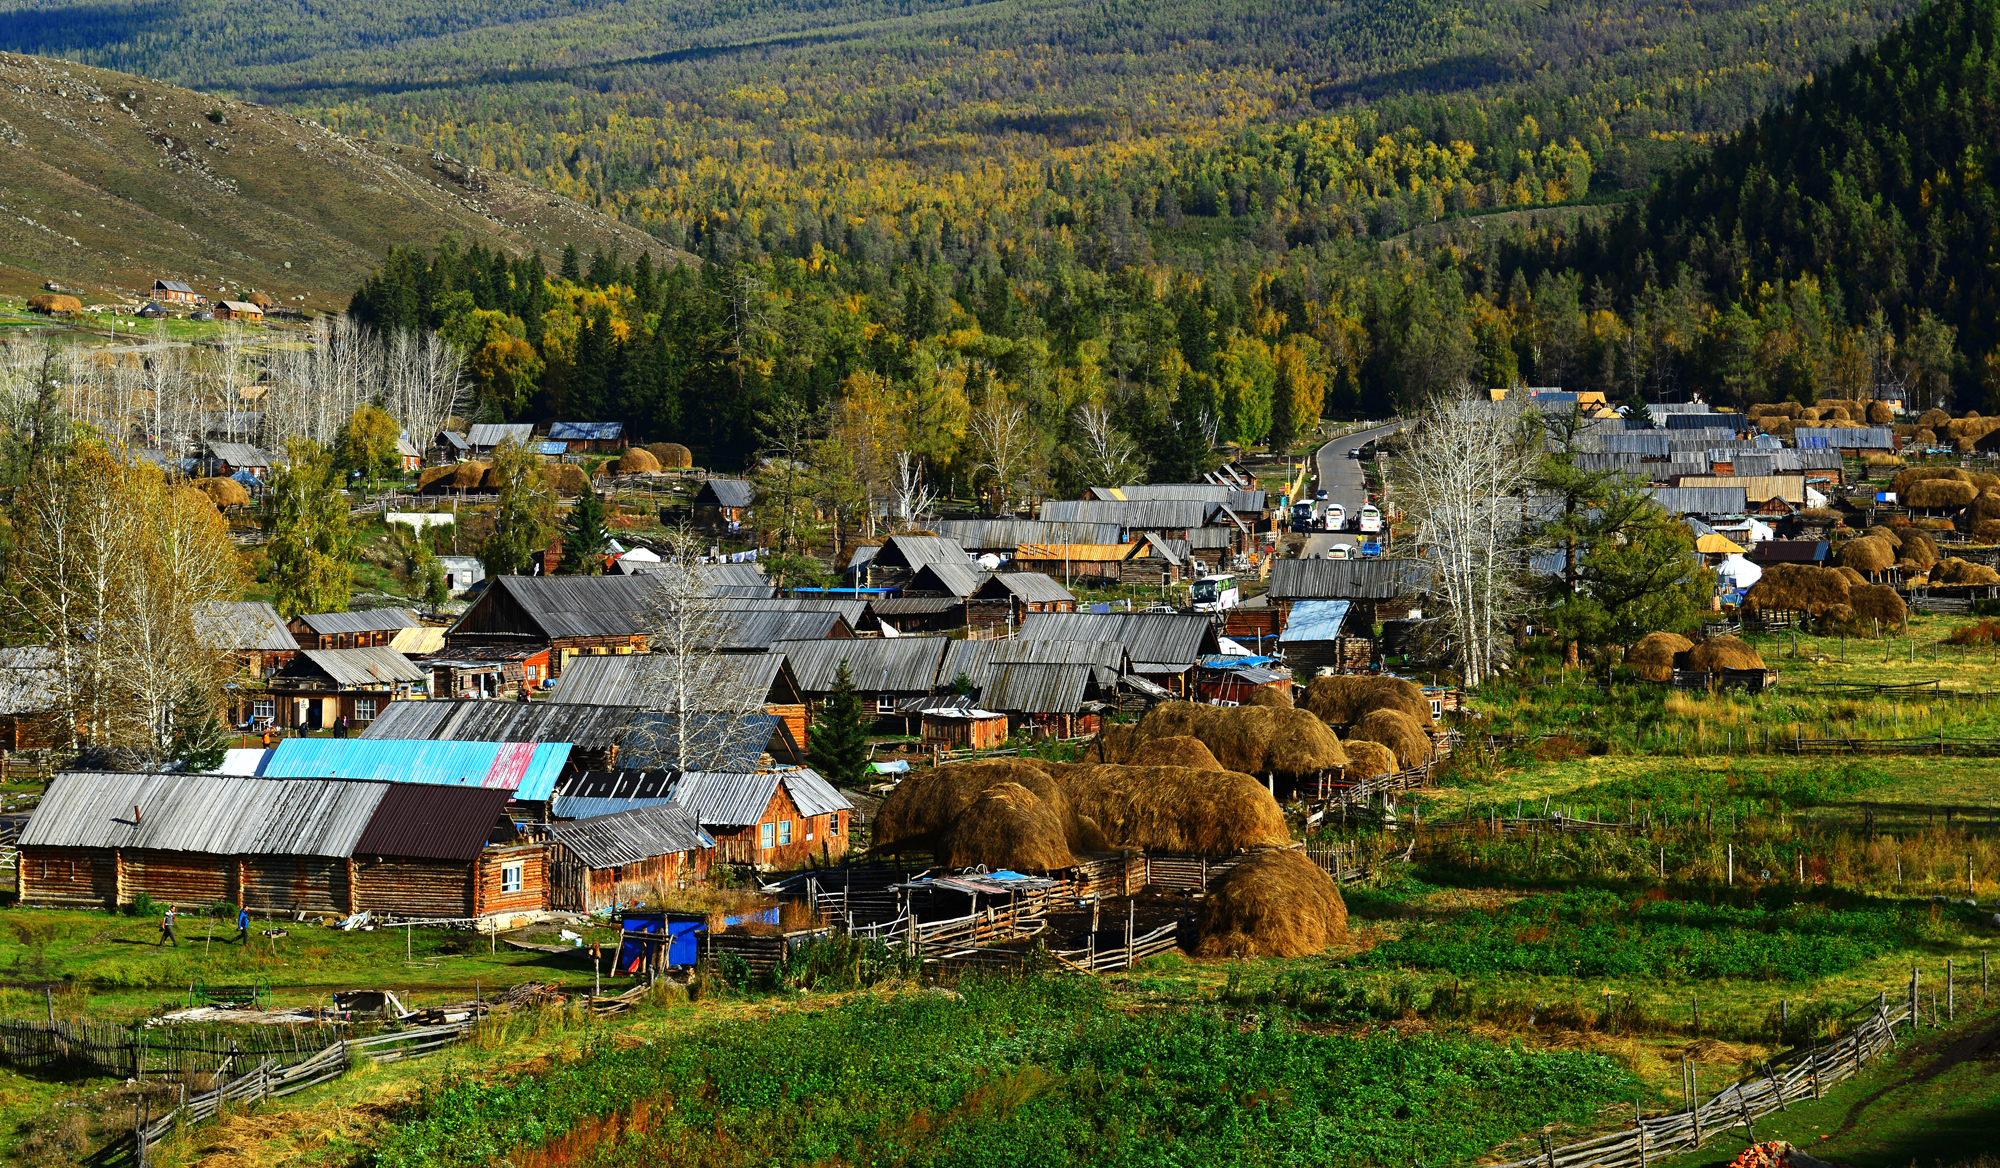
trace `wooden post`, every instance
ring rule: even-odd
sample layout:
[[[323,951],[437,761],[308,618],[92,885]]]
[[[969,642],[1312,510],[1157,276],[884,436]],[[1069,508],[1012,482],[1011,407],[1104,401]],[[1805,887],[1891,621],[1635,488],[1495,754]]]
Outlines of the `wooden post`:
[[[1809,1059],[1809,1067],[1814,1100],[1822,1099],[1822,1089],[1819,1071],[1820,1060],[1818,1039],[1814,1038],[1812,1049]]]
[[[1955,1021],[1955,972],[1953,959],[1948,958],[1946,963],[1947,967],[1946,990],[1946,1022],[1950,1023]]]
[[[1988,988],[1988,953],[1985,949],[1981,952],[1981,987],[1982,1005],[1986,1001]]]
[[[1696,1147],[1703,1141],[1699,1101],[1698,1068],[1689,1060],[1684,1059],[1688,1073],[1690,1108],[1693,1124],[1694,1136]]]
[[[1727,883],[1733,887],[1733,841],[1727,844]]]
[[[1752,1119],[1741,1083],[1737,1087],[1737,1099],[1742,1117],[1746,1130],[1746,1135],[1750,1144],[1754,1146],[1757,1142],[1752,1125]]]
[[[1920,974],[1918,965],[1913,962],[1910,984],[1909,1006],[1910,1010],[1910,1021],[1913,1035],[1919,1029],[1920,1021],[1920,1005],[1919,994]]]

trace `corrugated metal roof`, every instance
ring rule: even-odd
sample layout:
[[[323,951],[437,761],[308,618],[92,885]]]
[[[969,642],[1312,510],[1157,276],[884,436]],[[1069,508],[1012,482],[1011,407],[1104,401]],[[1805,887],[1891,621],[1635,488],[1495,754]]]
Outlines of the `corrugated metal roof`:
[[[360,737],[364,740],[422,740],[492,742],[566,742],[586,750],[598,751],[616,746],[633,721],[632,707],[570,704],[555,702],[511,702],[463,699],[447,701],[406,701],[390,703]]]
[[[661,691],[668,678],[671,659],[662,655],[637,654],[573,658],[565,667],[550,695],[554,701],[569,704],[639,707],[662,704]],[[690,691],[711,697],[723,709],[736,710],[761,706],[779,683],[781,672],[788,668],[785,658],[771,654],[713,654],[694,659]]]
[[[941,592],[953,597],[963,598],[974,594],[987,574],[962,561],[958,562],[931,562],[923,564],[907,586],[908,590]]]
[[[952,539],[971,552],[1012,552],[1024,544],[1044,544],[1070,542],[1085,544],[1119,544],[1124,530],[1116,523],[1060,523],[1018,519],[936,520],[930,524],[939,536]]]
[[[1586,440],[1588,446],[1598,451],[1609,453],[1633,453],[1648,457],[1664,458],[1670,453],[1673,436],[1665,431],[1642,430],[1638,431],[1604,431],[1591,434]]]
[[[1800,448],[1863,449],[1894,449],[1894,431],[1892,427],[1835,428],[1800,427],[1794,430],[1794,440]]]
[[[55,777],[20,837],[22,845],[150,849],[228,855],[286,855],[349,856],[390,785],[378,782],[278,781],[256,777],[148,774],[123,772],[66,772]]]
[[[885,618],[905,617],[912,615],[939,615],[962,609],[966,601],[958,596],[942,595],[887,597],[876,598],[870,602],[870,607],[878,617]]]
[[[267,777],[353,778],[447,786],[499,788],[509,791],[522,802],[547,800],[572,749],[570,743],[521,743],[386,739],[289,738],[281,742],[265,769]]]
[[[1742,487],[1654,487],[1652,491],[1653,497],[1667,510],[1675,514],[1716,515],[1741,514],[1747,510],[1746,495]]]
[[[709,642],[714,648],[765,651],[775,642],[782,640],[810,640],[852,638],[853,630],[839,613],[830,612],[728,611],[718,614],[717,635]]]
[[[445,629],[437,626],[418,626],[398,631],[388,647],[401,654],[412,657],[425,656],[441,652],[445,646]]]
[[[1363,559],[1359,560],[1279,559],[1272,564],[1268,593],[1273,601],[1295,601],[1317,599],[1381,600],[1422,592],[1429,581],[1429,569],[1419,561],[1408,559]]]
[[[1200,527],[1213,523],[1234,523],[1221,504],[1189,499],[1148,499],[1123,502],[1051,500],[1041,504],[1039,518],[1045,521],[1096,523],[1115,523],[1126,529],[1179,529]]]
[[[1693,489],[1738,488],[1743,490],[1747,503],[1761,503],[1773,499],[1795,504],[1804,504],[1805,481],[1801,475],[1757,477],[1736,475],[1732,476],[1692,476],[1679,480],[1676,485],[1679,489]]]
[[[1280,644],[1334,640],[1339,635],[1352,608],[1352,602],[1347,600],[1305,600],[1294,603],[1290,611],[1286,625],[1279,637]]]
[[[269,455],[254,445],[221,441],[209,441],[206,445],[212,457],[235,467],[268,467],[272,464]]]
[[[357,688],[391,685],[396,682],[419,682],[425,679],[425,673],[401,653],[387,645],[345,649],[305,649],[282,672],[284,676],[305,676],[315,673],[322,674],[342,687]]]
[[[937,535],[894,535],[886,539],[873,558],[877,565],[915,569],[925,565],[970,565],[971,557],[956,540]]]
[[[784,597],[752,598],[728,597],[724,606],[730,611],[759,612],[814,612],[837,613],[852,627],[858,628],[864,619],[870,602],[862,599],[842,599],[831,597]]]
[[[715,847],[715,842],[686,809],[672,802],[550,825],[550,835],[590,869],[640,863],[651,858]]]
[[[579,772],[567,778],[551,802],[551,815],[558,818],[581,819],[611,814],[639,807],[669,804],[676,773],[668,770],[620,769],[616,770]]]
[[[1011,713],[1034,714],[1077,713],[1088,693],[1095,688],[1094,667],[1089,665],[1027,662],[989,664],[980,695],[980,706],[985,709]]]
[[[1042,612],[1027,614],[1016,636],[1023,640],[1113,641],[1124,645],[1132,661],[1176,663],[1191,667],[1203,654],[1220,648],[1209,618],[1202,614],[1134,613],[1111,613],[1105,614]]]
[[[1085,642],[1058,640],[1012,640],[952,640],[938,675],[938,685],[949,686],[962,674],[976,686],[982,683],[989,667],[996,662],[1023,662],[1091,665],[1099,671],[1097,677],[1100,684],[1114,684],[1118,675],[1124,671],[1127,660],[1125,645],[1116,641]]]
[[[1152,484],[1131,484],[1114,488],[1091,488],[1091,495],[1096,500],[1148,501],[1155,500],[1196,500],[1223,505],[1236,512],[1268,510],[1267,491],[1247,489],[1219,483],[1158,483]]]
[[[405,783],[390,784],[354,846],[354,854],[468,862],[477,858],[492,836],[494,828],[505,814],[509,794],[505,789],[456,788]]]
[[[602,422],[552,422],[549,427],[548,438],[559,441],[585,441],[596,440],[615,441],[622,437],[625,423],[621,421]]]
[[[443,440],[443,444],[451,447],[456,450],[462,450],[469,449],[469,442],[463,434],[447,430],[439,431],[438,437]]]
[[[1147,546],[1144,540],[1126,544],[1023,544],[1017,549],[1016,562],[1052,563],[1060,561],[1087,562],[1121,561],[1132,557]]]
[[[657,711],[634,711],[632,726],[621,742],[618,763],[630,767],[751,771],[769,762],[794,763],[802,760],[783,719],[774,714],[705,712],[690,715],[685,759],[676,715]]]
[[[231,650],[283,651],[296,650],[299,646],[284,620],[269,602],[207,602],[198,609],[195,618],[198,632],[212,647]]]
[[[841,661],[847,660],[855,687],[862,693],[897,692],[928,692],[936,683],[938,671],[948,640],[940,637],[901,637],[893,638],[823,641],[784,641],[773,644],[772,652],[784,654],[801,689],[809,695],[821,695],[832,691]]]
[[[748,480],[720,478],[711,478],[702,485],[691,505],[698,507],[709,506],[727,508],[744,508],[752,506],[755,500],[755,488]]]
[[[983,598],[997,598],[1007,593],[1027,603],[1048,603],[1073,602],[1077,598],[1052,577],[1044,573],[1024,571],[994,573],[982,583],[975,594]]]
[[[495,423],[477,423],[470,427],[467,437],[469,444],[476,447],[496,447],[504,441],[511,439],[524,447],[533,439],[533,425],[526,423],[505,424]]]
[[[406,608],[382,608],[360,611],[302,614],[296,618],[302,621],[314,632],[321,635],[334,635],[381,631],[394,631],[421,626],[421,622],[413,610]]]
[[[478,632],[502,605],[502,598],[516,605],[543,638],[632,635],[648,632],[652,621],[654,580],[645,576],[552,576],[530,577],[505,575],[489,579],[487,590],[452,627],[449,633]]]

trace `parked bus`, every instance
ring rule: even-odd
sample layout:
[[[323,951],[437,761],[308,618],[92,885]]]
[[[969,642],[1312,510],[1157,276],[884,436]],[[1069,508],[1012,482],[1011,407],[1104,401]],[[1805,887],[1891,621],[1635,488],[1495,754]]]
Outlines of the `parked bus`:
[[[1325,529],[1329,531],[1339,531],[1344,529],[1346,518],[1344,509],[1341,505],[1328,503],[1325,509]]]
[[[1324,557],[1329,560],[1344,561],[1352,559],[1352,546],[1347,544],[1334,544],[1324,553]]]
[[[1241,601],[1236,579],[1233,575],[1224,573],[1201,576],[1193,585],[1192,598],[1196,612],[1217,612],[1236,607]]]
[[[1360,510],[1358,520],[1358,530],[1364,533],[1376,533],[1381,531],[1381,514],[1378,508],[1371,504],[1363,506]]]

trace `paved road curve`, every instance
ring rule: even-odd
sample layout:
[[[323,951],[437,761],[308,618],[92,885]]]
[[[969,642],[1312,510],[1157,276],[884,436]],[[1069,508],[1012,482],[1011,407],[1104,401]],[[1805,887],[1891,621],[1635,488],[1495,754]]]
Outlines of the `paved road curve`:
[[[1362,460],[1347,459],[1347,452],[1384,438],[1401,428],[1402,422],[1391,422],[1375,428],[1338,438],[1322,446],[1315,455],[1316,490],[1324,490],[1329,495],[1325,503],[1343,507],[1346,515],[1346,530],[1354,532],[1359,510],[1367,500]],[[1315,515],[1324,510],[1322,505],[1315,508]]]

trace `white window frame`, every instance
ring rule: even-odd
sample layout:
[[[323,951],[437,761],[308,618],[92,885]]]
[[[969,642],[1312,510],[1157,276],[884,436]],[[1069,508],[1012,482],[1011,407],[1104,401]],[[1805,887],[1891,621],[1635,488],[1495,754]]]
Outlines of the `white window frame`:
[[[897,698],[892,694],[878,694],[876,707],[878,716],[892,715],[896,712]]]
[[[355,704],[357,721],[373,721],[377,715],[377,700],[370,698],[357,698]]]
[[[767,822],[760,825],[760,847],[767,850],[775,846],[775,836],[776,824]]]
[[[793,821],[788,818],[777,821],[777,836],[779,845],[783,846],[791,844],[794,838]]]
[[[524,861],[501,864],[501,890],[502,894],[519,893],[524,889]]]

